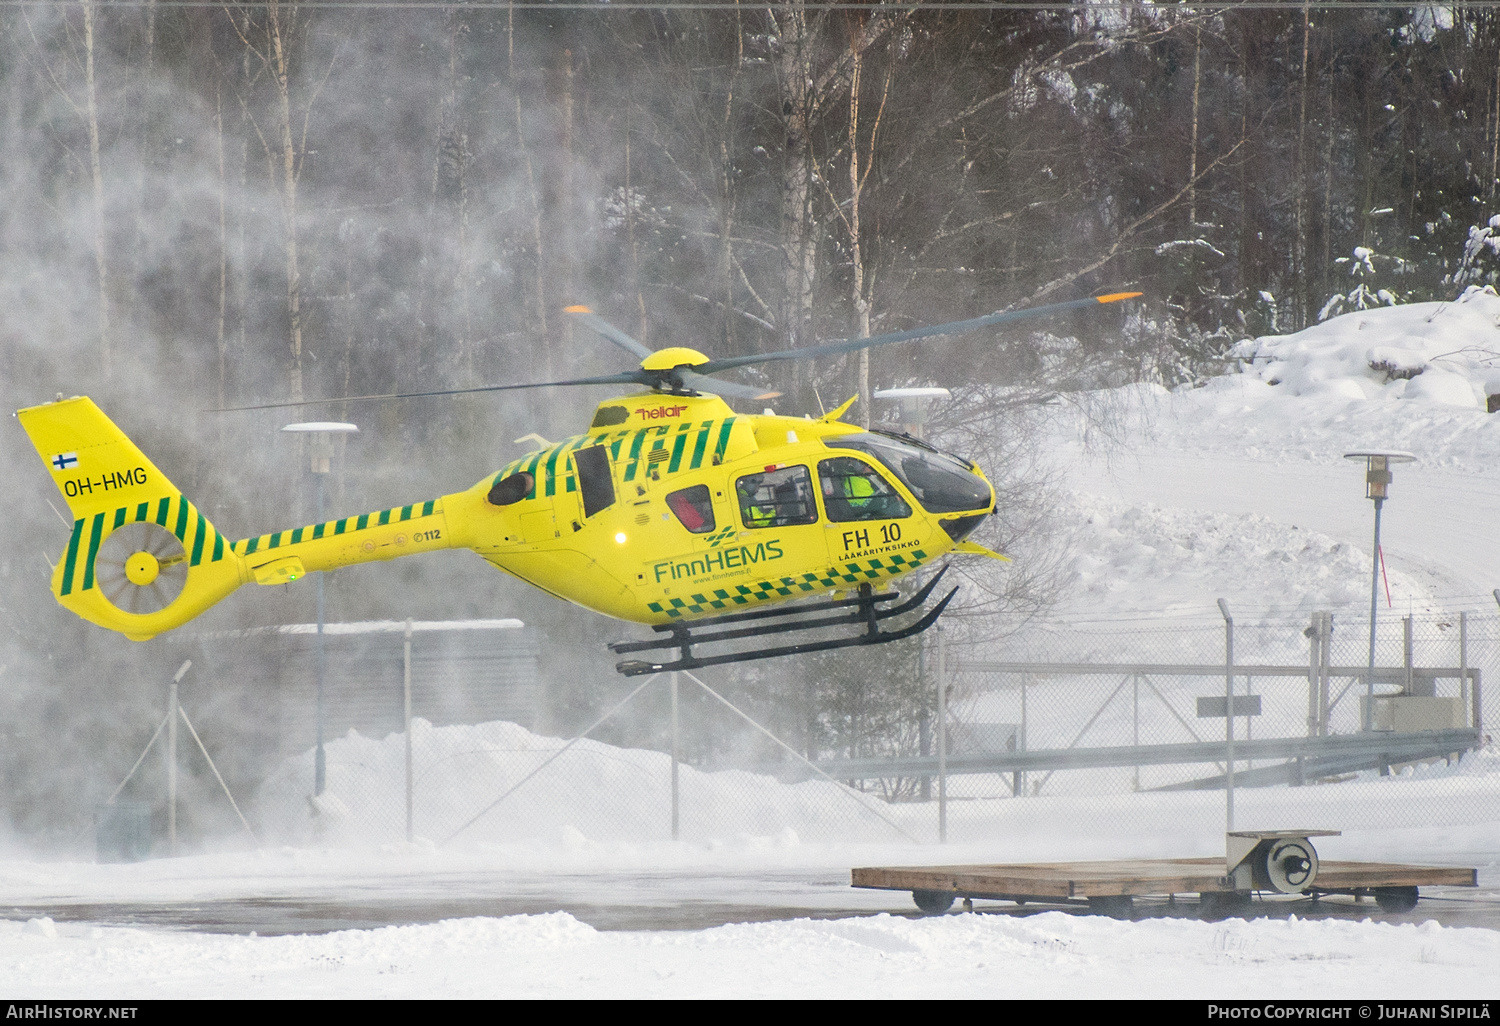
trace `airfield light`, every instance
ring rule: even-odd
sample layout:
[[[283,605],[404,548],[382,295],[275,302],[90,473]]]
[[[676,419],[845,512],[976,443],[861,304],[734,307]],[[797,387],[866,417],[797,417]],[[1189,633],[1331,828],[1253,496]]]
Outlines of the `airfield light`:
[[[951,393],[948,389],[939,387],[904,387],[878,390],[873,394],[876,399],[899,399],[902,423],[907,433],[919,439],[924,437],[924,426],[926,422],[926,407],[929,400],[949,397]]]
[[[1377,616],[1381,555],[1380,546],[1381,512],[1384,501],[1388,498],[1392,475],[1391,467],[1396,464],[1413,462],[1416,458],[1412,453],[1400,451],[1358,451],[1344,454],[1346,459],[1362,461],[1366,464],[1366,496],[1374,501],[1374,534],[1372,558],[1372,583],[1370,615],[1368,668],[1365,706],[1363,716],[1363,729],[1368,732],[1373,729],[1374,680]]]
[[[316,481],[316,521],[322,524],[324,513],[324,479],[330,471],[334,448],[333,436],[337,434],[350,434],[359,432],[357,425],[341,422],[302,422],[285,425],[281,430],[286,433],[311,435],[309,468]],[[324,687],[325,669],[324,628],[325,610],[324,577],[320,574],[317,578],[316,600],[317,616],[316,741],[314,794],[319,797],[326,788],[326,757],[324,741]]]

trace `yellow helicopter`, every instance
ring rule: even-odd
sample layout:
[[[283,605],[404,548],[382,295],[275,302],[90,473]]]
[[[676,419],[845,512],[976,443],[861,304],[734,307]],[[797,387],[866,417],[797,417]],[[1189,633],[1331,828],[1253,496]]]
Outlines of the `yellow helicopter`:
[[[566,600],[621,620],[652,625],[660,638],[612,645],[618,653],[678,648],[674,662],[626,660],[617,667],[628,675],[896,640],[926,630],[942,612],[953,592],[901,629],[881,630],[879,622],[923,607],[938,577],[904,602],[880,588],[953,552],[1005,558],[964,539],[994,507],[993,488],[974,464],[907,436],[862,429],[839,421],[854,399],[819,419],[736,414],[721,396],[767,399],[765,391],[707,376],[756,363],[816,358],[1114,302],[1141,295],[1133,291],[1016,310],[941,325],[758,355],[714,360],[688,347],[652,351],[582,306],[568,309],[593,330],[642,359],[637,371],[564,381],[348,398],[353,401],[574,385],[635,384],[650,390],[600,402],[587,432],[522,457],[468,489],[429,500],[238,540],[225,538],[90,398],[78,396],[20,410],[17,415],[75,518],[65,552],[52,571],[52,592],[61,605],[90,622],[142,641],[188,622],[243,584],[282,585],[314,572],[449,548],[470,548],[498,569]],[[842,626],[853,625],[859,633],[758,649],[697,655],[692,646]],[[784,606],[787,601],[843,592],[846,596]]]

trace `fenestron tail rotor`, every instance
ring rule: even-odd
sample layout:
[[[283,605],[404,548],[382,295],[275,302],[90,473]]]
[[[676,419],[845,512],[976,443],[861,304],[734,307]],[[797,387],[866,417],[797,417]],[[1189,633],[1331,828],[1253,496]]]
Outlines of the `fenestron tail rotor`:
[[[181,592],[187,580],[189,566],[185,548],[175,535],[154,523],[141,522],[122,525],[101,542],[94,564],[94,579],[106,599],[122,612],[137,614],[155,613],[167,607]]]

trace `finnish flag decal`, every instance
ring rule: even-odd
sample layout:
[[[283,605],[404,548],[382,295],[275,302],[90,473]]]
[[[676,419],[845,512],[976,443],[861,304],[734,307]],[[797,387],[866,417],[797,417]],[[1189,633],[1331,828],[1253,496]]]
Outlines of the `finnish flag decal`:
[[[58,471],[62,471],[70,469],[77,465],[78,459],[76,452],[57,454],[50,459],[50,463],[53,468]]]

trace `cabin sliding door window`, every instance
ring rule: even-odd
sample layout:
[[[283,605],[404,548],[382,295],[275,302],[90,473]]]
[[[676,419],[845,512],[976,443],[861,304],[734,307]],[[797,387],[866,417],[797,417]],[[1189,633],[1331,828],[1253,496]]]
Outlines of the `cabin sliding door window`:
[[[806,466],[792,466],[737,478],[736,491],[744,525],[748,528],[767,528],[811,524],[817,521],[817,510],[810,473]]]
[[[607,447],[601,445],[577,450],[573,454],[573,461],[577,472],[585,519],[614,504],[616,498],[610,470],[610,463]]]

